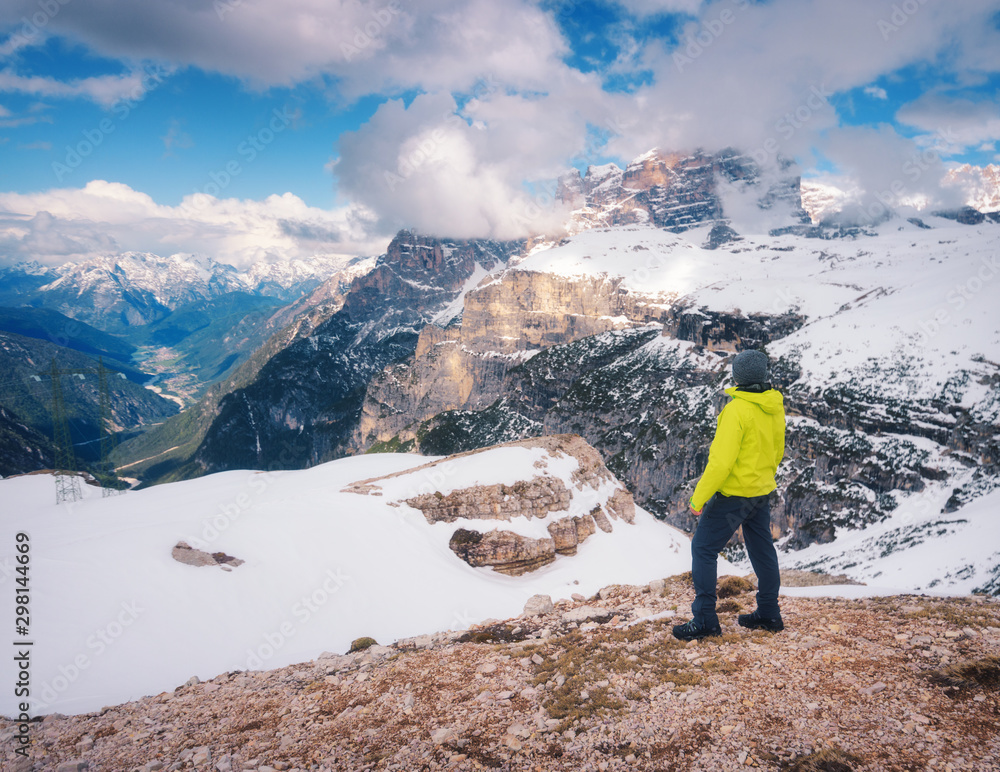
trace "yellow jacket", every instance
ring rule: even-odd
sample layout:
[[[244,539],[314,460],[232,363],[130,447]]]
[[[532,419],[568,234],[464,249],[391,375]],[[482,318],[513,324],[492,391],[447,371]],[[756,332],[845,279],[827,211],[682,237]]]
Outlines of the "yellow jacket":
[[[765,495],[776,489],[775,472],[784,454],[785,417],[781,392],[771,389],[761,393],[739,391],[733,386],[725,391],[732,399],[720,413],[706,468],[690,500],[691,507],[696,511],[701,511],[707,501],[717,492],[730,496],[751,497]]]

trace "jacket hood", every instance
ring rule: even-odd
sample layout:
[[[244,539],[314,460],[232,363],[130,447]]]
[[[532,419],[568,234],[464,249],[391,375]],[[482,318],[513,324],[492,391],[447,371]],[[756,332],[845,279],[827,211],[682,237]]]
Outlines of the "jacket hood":
[[[736,386],[725,389],[726,394],[735,399],[739,399],[753,403],[761,407],[764,412],[771,414],[783,412],[783,396],[779,391],[772,389],[759,393],[743,391],[739,391]]]

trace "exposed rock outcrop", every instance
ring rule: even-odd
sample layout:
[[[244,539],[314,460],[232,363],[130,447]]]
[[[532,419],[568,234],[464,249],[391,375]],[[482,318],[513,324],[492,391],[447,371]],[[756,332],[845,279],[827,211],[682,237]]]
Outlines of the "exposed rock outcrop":
[[[577,435],[556,435],[517,440],[496,447],[543,449],[547,455],[535,463],[536,474],[531,478],[508,484],[493,483],[426,492],[400,498],[400,502],[420,511],[429,523],[456,523],[498,520],[513,524],[515,520],[545,520],[549,538],[533,538],[502,527],[487,531],[462,527],[453,532],[449,546],[462,559],[474,567],[491,567],[499,572],[514,575],[526,573],[555,560],[557,555],[575,555],[579,544],[600,530],[611,533],[614,521],[634,524],[635,505],[631,495],[609,471],[597,451]],[[396,474],[357,482],[344,490],[367,495],[380,495],[391,480],[411,475],[418,479],[431,479],[436,468],[495,448],[484,449],[459,454]],[[571,456],[577,464],[567,479],[551,473],[547,459],[558,459]]]
[[[510,531],[498,530],[483,533],[459,528],[453,535],[448,546],[462,559],[473,567],[491,567],[498,572],[513,575],[520,575],[534,570],[555,560],[555,551],[553,539],[533,539]]]
[[[223,552],[209,553],[192,547],[184,541],[180,541],[173,548],[171,554],[173,559],[181,563],[195,567],[216,566],[229,570],[242,565],[245,561],[228,555]]]

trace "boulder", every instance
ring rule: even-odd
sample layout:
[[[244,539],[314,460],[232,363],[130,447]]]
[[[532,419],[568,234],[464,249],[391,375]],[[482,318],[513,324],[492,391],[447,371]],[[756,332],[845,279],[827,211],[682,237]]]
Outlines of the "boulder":
[[[523,612],[523,616],[535,616],[550,613],[554,610],[554,605],[550,596],[538,594],[531,597],[525,604]]]

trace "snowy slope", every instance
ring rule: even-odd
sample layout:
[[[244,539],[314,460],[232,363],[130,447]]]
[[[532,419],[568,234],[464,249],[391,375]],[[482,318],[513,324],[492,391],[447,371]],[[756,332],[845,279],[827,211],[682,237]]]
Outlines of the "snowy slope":
[[[990,223],[969,227],[944,218],[926,217],[927,229],[896,219],[883,224],[872,237],[823,241],[795,235],[749,236],[725,249],[703,249],[709,226],[678,234],[640,225],[582,232],[558,247],[534,253],[511,269],[554,273],[565,276],[622,276],[629,291],[656,299],[665,306],[679,304],[716,311],[776,315],[794,311],[807,317],[806,325],[777,343],[771,353],[779,355],[794,350],[809,379],[818,385],[872,379],[872,361],[898,363],[907,373],[897,381],[882,381],[881,386],[900,397],[937,396],[952,374],[963,368],[982,369],[975,360],[1000,361],[1000,320],[994,300],[1000,281],[1000,226]],[[997,411],[996,394],[972,382],[960,385],[972,402],[987,401]]]
[[[889,519],[861,530],[843,532],[835,542],[781,555],[782,567],[848,574],[862,582],[904,588],[912,592],[941,591],[963,594],[992,584],[993,593],[1000,589],[1000,490],[989,493],[950,513],[943,513],[942,509],[951,494],[952,484],[932,487],[903,499],[900,506]]]
[[[457,527],[482,527],[481,521],[429,524],[420,512],[392,500],[429,489],[449,489],[537,474],[538,452],[498,449],[444,468],[391,478],[382,496],[341,492],[352,482],[405,470],[426,462],[426,457],[389,454],[347,458],[302,471],[275,473],[228,472],[104,499],[87,485],[88,498],[79,504],[56,506],[51,476],[27,476],[0,481],[4,509],[0,517],[0,582],[3,618],[14,625],[15,533],[25,531],[30,537],[31,616],[33,713],[77,713],[175,688],[194,675],[208,679],[223,671],[273,668],[314,658],[326,651],[345,653],[353,639],[367,634],[385,645],[401,637],[467,627],[483,619],[516,617],[531,594],[544,593],[556,599],[578,592],[588,595],[612,583],[640,584],[690,568],[688,537],[637,509],[634,526],[616,521],[613,533],[596,532],[577,551],[520,578],[466,565],[447,546]],[[214,566],[196,568],[173,560],[170,551],[180,539],[209,552],[224,552],[247,562],[227,572]],[[575,459],[550,456],[547,473],[564,478],[571,491]],[[3,689],[0,714],[17,714],[13,689]],[[8,686],[16,681],[12,657],[3,657],[0,678]]]

